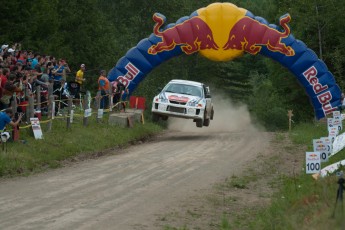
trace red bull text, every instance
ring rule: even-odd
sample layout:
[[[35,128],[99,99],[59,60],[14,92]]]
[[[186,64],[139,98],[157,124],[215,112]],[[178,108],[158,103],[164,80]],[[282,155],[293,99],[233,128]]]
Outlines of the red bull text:
[[[328,85],[322,85],[317,77],[318,72],[315,66],[312,66],[304,72],[303,75],[305,78],[313,88],[314,93],[317,94],[323,92],[323,93],[317,96],[318,100],[322,106],[322,108],[325,114],[330,114],[334,111],[338,109],[337,108],[333,108],[330,102],[332,99],[332,95],[330,91],[322,92],[328,89]]]
[[[121,82],[126,88],[129,85],[132,80],[136,78],[136,77],[139,73],[140,72],[139,69],[130,62],[125,66],[125,68],[128,72],[123,76],[119,76],[118,78],[119,82]]]

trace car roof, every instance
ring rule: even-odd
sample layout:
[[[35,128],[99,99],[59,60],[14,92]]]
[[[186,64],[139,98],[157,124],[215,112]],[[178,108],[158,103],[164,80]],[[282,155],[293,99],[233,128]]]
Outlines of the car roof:
[[[199,82],[193,81],[185,80],[175,79],[174,79],[170,81],[169,84],[172,83],[184,84],[189,85],[201,86],[204,84]]]

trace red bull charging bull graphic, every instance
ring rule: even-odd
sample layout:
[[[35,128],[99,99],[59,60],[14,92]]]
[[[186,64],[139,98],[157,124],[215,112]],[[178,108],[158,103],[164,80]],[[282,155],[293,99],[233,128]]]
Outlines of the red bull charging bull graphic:
[[[334,78],[323,61],[318,58],[316,54],[301,41],[293,37],[289,25],[293,18],[288,14],[283,15],[279,20],[279,26],[267,22],[264,18],[256,16],[249,11],[230,3],[214,3],[195,11],[189,16],[182,17],[175,23],[166,24],[166,17],[160,13],[153,13],[153,33],[147,38],[142,39],[136,46],[132,48],[119,60],[114,68],[109,72],[108,77],[110,81],[118,79],[126,85],[129,94],[135,90],[138,85],[152,69],[173,57],[183,54],[189,55],[197,53],[213,61],[230,61],[245,54],[255,55],[260,54],[275,60],[291,71],[305,89],[310,99],[315,111],[316,118],[320,119],[338,109],[341,105],[341,91]]]
[[[173,27],[167,29],[161,32],[160,29],[166,20],[164,16],[157,13],[153,15],[153,19],[156,23],[154,30],[154,34],[163,40],[159,42],[155,45],[152,45],[148,50],[148,54],[156,54],[160,52],[173,50],[178,44],[185,54],[192,54],[202,49],[213,49],[218,50],[218,47],[214,40],[212,32],[209,26],[201,18],[197,17],[193,17]],[[181,33],[187,36],[180,36]],[[189,31],[193,31],[193,33],[189,33]]]
[[[273,52],[279,52],[287,56],[291,56],[296,55],[294,51],[290,46],[286,46],[282,41],[283,38],[287,38],[290,34],[290,29],[287,23],[290,22],[291,18],[289,14],[287,14],[280,19],[280,25],[284,28],[285,32],[281,32],[275,29],[271,28],[265,24],[259,22],[252,18],[246,16],[239,20],[231,30],[229,35],[229,39],[223,47],[224,50],[233,49],[244,50],[249,53],[254,55],[258,54],[263,46],[267,47],[267,49]],[[253,36],[253,31],[255,31],[255,36]]]

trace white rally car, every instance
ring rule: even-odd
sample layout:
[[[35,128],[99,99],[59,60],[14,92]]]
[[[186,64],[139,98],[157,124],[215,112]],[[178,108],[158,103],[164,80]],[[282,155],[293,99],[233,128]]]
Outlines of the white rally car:
[[[193,119],[197,127],[209,126],[210,120],[213,120],[214,113],[212,101],[209,87],[201,83],[193,81],[181,80],[171,80],[163,89],[159,94],[154,97],[152,104],[152,119],[155,123],[161,118],[166,121],[170,116],[188,119]]]

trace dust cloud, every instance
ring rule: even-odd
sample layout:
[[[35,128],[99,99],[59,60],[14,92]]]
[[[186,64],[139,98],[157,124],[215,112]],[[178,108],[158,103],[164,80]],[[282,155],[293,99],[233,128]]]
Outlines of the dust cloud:
[[[214,118],[210,121],[210,125],[208,127],[198,128],[195,123],[191,119],[187,119],[179,118],[169,117],[168,122],[168,130],[191,132],[222,132],[251,130],[255,130],[254,125],[252,124],[250,115],[246,105],[234,105],[231,100],[220,95],[216,95],[212,97],[212,101],[214,106]]]

